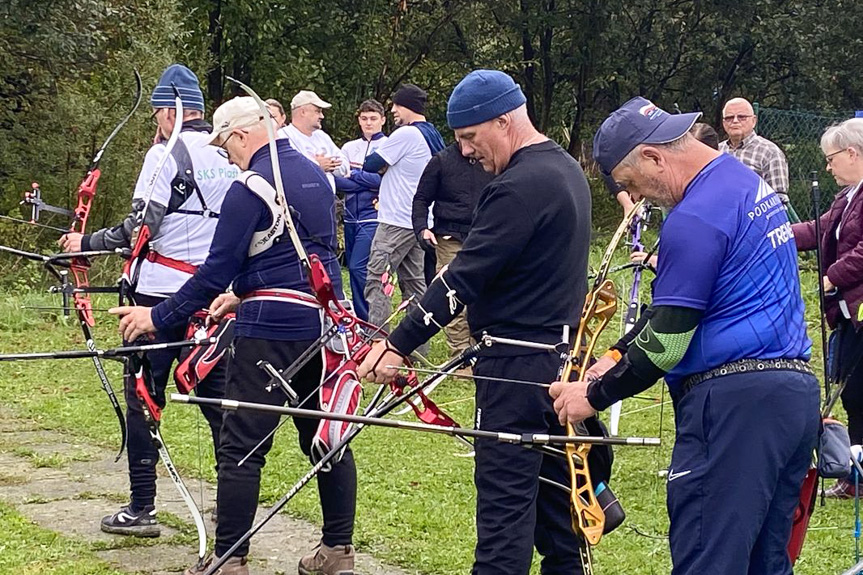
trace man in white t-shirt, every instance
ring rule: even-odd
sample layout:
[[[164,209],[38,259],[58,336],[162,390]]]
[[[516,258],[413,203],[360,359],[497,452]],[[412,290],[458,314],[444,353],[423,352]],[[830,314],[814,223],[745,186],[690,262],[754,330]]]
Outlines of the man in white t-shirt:
[[[288,138],[292,147],[320,166],[324,171],[334,192],[335,182],[334,177],[347,177],[350,172],[349,162],[327,133],[322,130],[323,110],[331,107],[331,104],[321,99],[314,91],[302,90],[295,95],[291,102],[291,123],[278,130],[278,136]]]
[[[390,298],[383,282],[385,275],[397,274],[403,299],[415,295],[418,302],[426,287],[423,270],[424,253],[414,234],[411,219],[413,198],[425,167],[433,155],[444,148],[443,140],[437,129],[425,119],[426,92],[413,84],[405,84],[393,95],[391,112],[397,128],[384,143],[365,159],[363,171],[376,173],[385,170],[381,183],[378,207],[378,226],[372,243],[367,272],[365,296],[369,306],[369,322],[379,326],[390,316],[392,307]]]

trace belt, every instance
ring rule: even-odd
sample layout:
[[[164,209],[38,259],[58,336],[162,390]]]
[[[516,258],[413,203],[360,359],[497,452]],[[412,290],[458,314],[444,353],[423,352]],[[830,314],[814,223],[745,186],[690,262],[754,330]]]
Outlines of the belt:
[[[145,259],[148,261],[158,264],[193,275],[197,272],[198,266],[179,260],[164,256],[152,250],[151,250],[146,254]]]
[[[694,374],[684,379],[678,396],[679,400],[702,382],[718,377],[735,374],[776,370],[785,370],[814,375],[808,361],[797,359],[779,358],[775,359],[743,359],[721,365],[708,371]]]
[[[270,288],[255,290],[240,297],[244,302],[253,301],[274,301],[297,304],[318,309],[323,308],[315,297],[307,293],[285,288]]]

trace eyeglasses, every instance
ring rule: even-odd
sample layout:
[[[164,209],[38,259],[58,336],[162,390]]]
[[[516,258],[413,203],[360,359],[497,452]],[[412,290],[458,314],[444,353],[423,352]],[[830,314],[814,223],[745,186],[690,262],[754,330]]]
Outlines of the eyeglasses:
[[[736,121],[738,122],[742,122],[747,119],[748,119],[754,116],[750,114],[735,114],[733,115],[727,115],[722,117],[723,121],[727,123],[732,123]]]
[[[159,126],[159,123],[156,117],[161,110],[163,108],[158,108],[154,109],[150,116],[150,119],[154,125]]]
[[[827,154],[825,157],[826,162],[828,166],[832,165],[833,159],[836,155],[840,154],[840,153],[848,151],[848,148],[844,148],[846,149],[839,150],[830,154]]]
[[[229,159],[229,153],[225,147],[228,140],[236,133],[232,131],[231,133],[218,148],[217,151],[218,154],[225,159]]]

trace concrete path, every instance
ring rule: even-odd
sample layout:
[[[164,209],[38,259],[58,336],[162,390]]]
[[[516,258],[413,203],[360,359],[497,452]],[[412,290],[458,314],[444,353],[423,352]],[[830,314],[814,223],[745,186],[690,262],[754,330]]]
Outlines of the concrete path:
[[[41,430],[32,422],[16,418],[0,409],[0,498],[12,505],[23,515],[42,527],[76,540],[89,543],[99,557],[119,569],[132,573],[164,574],[181,572],[197,559],[197,535],[187,508],[160,463],[157,508],[162,525],[162,537],[150,539],[124,537],[102,533],[98,521],[128,501],[128,481],[125,460],[114,464],[112,452],[55,432]],[[252,575],[294,574],[300,557],[318,542],[319,528],[309,523],[280,513],[252,539],[250,563]],[[355,572],[370,575],[405,575],[404,571],[384,565],[369,555],[359,553]],[[215,486],[204,485],[204,505],[208,536],[213,537],[216,529],[209,518],[215,499]],[[196,480],[186,482],[196,500],[200,495],[200,483]],[[258,517],[264,516],[266,509],[258,509]]]

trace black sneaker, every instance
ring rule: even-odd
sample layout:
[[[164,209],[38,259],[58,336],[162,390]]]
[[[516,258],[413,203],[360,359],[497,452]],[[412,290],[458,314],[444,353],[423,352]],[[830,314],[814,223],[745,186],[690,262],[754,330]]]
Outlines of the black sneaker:
[[[146,507],[144,510],[136,514],[131,511],[130,506],[126,506],[113,515],[104,517],[101,521],[101,531],[108,533],[141,537],[156,537],[160,536],[160,529],[156,515],[155,507],[151,505]]]

